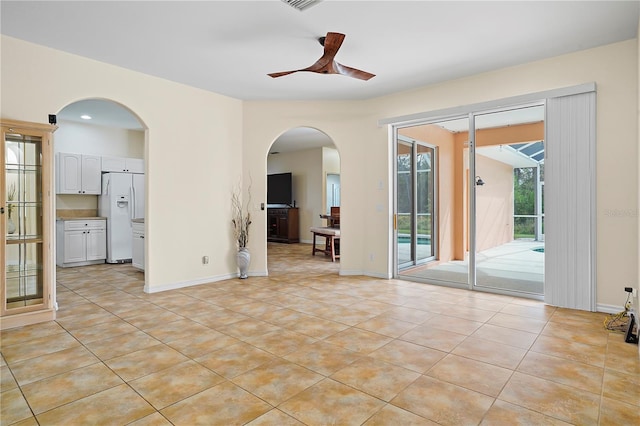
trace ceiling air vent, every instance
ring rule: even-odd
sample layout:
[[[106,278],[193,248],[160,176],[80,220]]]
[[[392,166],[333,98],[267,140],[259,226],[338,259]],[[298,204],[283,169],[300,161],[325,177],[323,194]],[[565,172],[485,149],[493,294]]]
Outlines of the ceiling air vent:
[[[281,0],[285,3],[300,11],[303,11],[312,6],[316,4],[321,2],[323,0]]]

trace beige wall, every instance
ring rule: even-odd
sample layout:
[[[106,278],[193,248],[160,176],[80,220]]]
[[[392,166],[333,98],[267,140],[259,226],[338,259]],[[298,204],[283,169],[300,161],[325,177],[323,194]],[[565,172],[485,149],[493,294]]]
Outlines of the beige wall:
[[[77,100],[96,97],[110,99],[127,106],[140,117],[148,129],[145,150],[148,183],[147,224],[148,246],[147,283],[151,291],[226,277],[236,273],[234,245],[229,224],[228,198],[241,173],[245,184],[252,176],[254,188],[262,188],[262,195],[254,194],[252,235],[249,247],[252,252],[251,272],[266,271],[266,215],[258,209],[265,200],[267,150],[276,137],[288,129],[301,126],[314,127],[330,135],[340,153],[342,198],[341,273],[387,277],[390,273],[390,149],[387,127],[376,125],[379,119],[458,106],[591,82],[597,83],[597,250],[598,304],[621,306],[620,283],[638,282],[638,217],[609,214],[618,211],[632,211],[638,207],[638,48],[636,39],[365,101],[307,102],[266,101],[244,102],[2,36],[1,113],[2,117],[46,123],[46,116]],[[201,265],[201,255],[211,256],[210,265]]]
[[[257,101],[244,103],[244,144],[243,169],[245,174],[264,179],[265,174],[265,158],[272,142],[284,131],[297,127],[313,127],[325,133],[331,138],[340,154],[341,170],[341,272],[357,274],[366,272],[373,275],[388,276],[386,237],[389,231],[388,192],[388,157],[379,155],[380,150],[388,151],[387,130],[376,126],[377,117],[367,110],[367,103],[354,101],[336,102],[296,102],[293,108],[291,102],[282,101],[276,102]],[[256,238],[252,247],[252,268],[266,271],[266,230],[265,215],[255,220],[256,228],[265,236]],[[366,247],[372,239],[371,232],[376,234],[373,240],[383,237],[386,244],[377,243]],[[259,182],[256,186],[266,188],[264,182]],[[375,184],[364,184],[372,179],[376,179]],[[350,254],[342,258],[345,252]]]
[[[82,99],[101,98],[115,101],[127,107],[140,118],[147,128],[144,156],[146,160],[147,192],[146,238],[147,250],[146,284],[150,291],[224,278],[236,274],[235,249],[230,226],[231,215],[229,201],[232,189],[242,176],[242,103],[238,100],[25,42],[2,35],[1,90],[1,117],[46,123],[48,114],[56,114],[67,105]],[[210,255],[211,262],[204,266],[200,260],[203,255]]]
[[[299,211],[299,236],[301,241],[311,242],[309,230],[310,226],[320,226],[319,214],[324,211],[323,207],[323,195],[322,191],[323,183],[323,155],[322,148],[310,149],[283,153],[268,156],[268,174],[291,172],[293,181],[293,196]],[[256,191],[252,196],[259,197],[266,202],[265,196]],[[260,235],[259,231],[254,235]]]
[[[603,305],[620,306],[620,283],[636,281],[638,252],[638,220],[634,217],[611,217],[610,211],[635,209],[638,204],[638,125],[638,48],[636,39],[474,76],[367,101],[319,102],[274,102],[260,101],[244,103],[244,172],[259,176],[264,169],[264,156],[272,140],[284,130],[302,125],[314,127],[326,132],[334,141],[341,154],[342,207],[341,212],[341,274],[364,273],[374,276],[388,276],[390,272],[389,230],[391,225],[390,190],[390,148],[387,128],[375,125],[379,119],[476,103],[592,82],[597,84],[597,279],[597,302]],[[264,265],[264,247],[255,246],[252,260]],[[255,227],[265,229],[263,220]]]

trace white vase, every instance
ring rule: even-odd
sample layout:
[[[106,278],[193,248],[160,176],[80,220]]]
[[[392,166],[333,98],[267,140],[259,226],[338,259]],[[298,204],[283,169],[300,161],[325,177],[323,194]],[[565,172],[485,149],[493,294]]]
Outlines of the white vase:
[[[241,247],[237,253],[237,264],[240,271],[239,279],[244,279],[248,278],[247,273],[250,261],[250,253],[246,247]]]
[[[12,234],[16,231],[16,227],[11,217],[8,217],[7,220],[7,232],[8,234]]]

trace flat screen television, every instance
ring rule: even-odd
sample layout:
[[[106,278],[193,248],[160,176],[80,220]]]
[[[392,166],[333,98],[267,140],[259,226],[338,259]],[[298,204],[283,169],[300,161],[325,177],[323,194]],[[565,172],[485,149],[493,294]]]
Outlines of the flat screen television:
[[[267,204],[293,205],[292,182],[292,173],[287,173],[271,174],[267,176]]]

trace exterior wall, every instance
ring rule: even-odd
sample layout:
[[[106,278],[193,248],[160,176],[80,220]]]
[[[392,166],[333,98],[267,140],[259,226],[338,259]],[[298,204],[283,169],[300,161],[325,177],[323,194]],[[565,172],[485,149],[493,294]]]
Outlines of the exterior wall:
[[[82,99],[97,98],[115,101],[131,110],[146,127],[144,157],[146,161],[147,191],[146,245],[147,265],[145,273],[147,291],[155,291],[236,276],[236,250],[230,225],[231,215],[229,201],[233,188],[242,177],[242,102],[234,99],[29,43],[5,36],[0,39],[2,53],[0,113],[4,118],[46,123],[48,114],[56,114],[67,105]],[[200,260],[204,254],[210,256],[211,262],[204,266]]]
[[[476,168],[477,174],[481,175],[486,185],[478,187],[476,194],[476,214],[477,236],[476,242],[477,250],[481,251],[513,241],[514,208],[513,167],[509,165],[478,154],[476,154]]]

